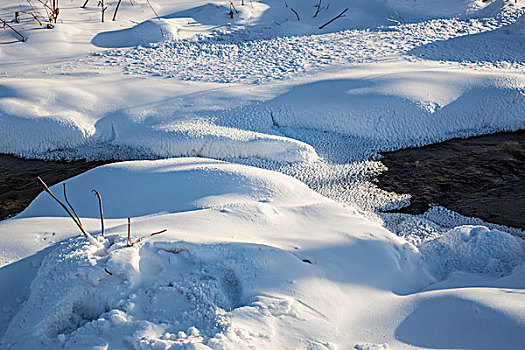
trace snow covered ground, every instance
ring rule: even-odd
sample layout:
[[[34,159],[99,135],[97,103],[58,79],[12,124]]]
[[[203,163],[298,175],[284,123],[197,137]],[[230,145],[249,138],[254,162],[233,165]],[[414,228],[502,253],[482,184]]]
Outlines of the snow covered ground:
[[[106,22],[100,24],[100,9],[93,0],[83,10],[77,0],[61,3],[59,22],[53,30],[44,29],[25,14],[16,26],[29,40],[22,44],[11,30],[0,30],[0,152],[46,159],[154,159],[185,156],[200,157],[128,162],[101,167],[68,181],[68,193],[90,233],[99,231],[98,208],[89,191],[94,187],[103,194],[108,234],[96,248],[78,236],[73,223],[44,192],[19,216],[0,223],[0,268],[1,293],[0,346],[8,348],[288,348],[327,349],[442,348],[519,348],[525,341],[525,282],[523,233],[435,208],[421,216],[378,213],[378,209],[405,206],[410,198],[380,190],[370,181],[384,168],[377,152],[427,144],[446,139],[525,128],[525,8],[522,2],[458,0],[437,2],[428,0],[288,0],[234,1],[238,13],[229,18],[230,1],[152,1],[159,19],[144,0],[123,1],[115,21],[110,21],[117,1],[107,1]],[[130,217],[135,238],[164,228],[169,231],[130,248],[125,245],[126,217]],[[8,19],[21,8],[18,1],[7,0],[0,10],[0,18]],[[348,7],[344,17],[318,28]]]

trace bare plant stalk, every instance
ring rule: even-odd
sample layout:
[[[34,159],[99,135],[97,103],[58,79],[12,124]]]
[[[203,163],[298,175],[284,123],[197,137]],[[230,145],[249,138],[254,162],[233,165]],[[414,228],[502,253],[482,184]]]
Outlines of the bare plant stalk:
[[[147,0],[147,2],[149,6],[152,10],[156,16],[159,21],[160,21],[160,17],[159,16],[153,7],[150,2],[150,0]]]
[[[108,8],[104,6],[104,0],[101,0],[101,16],[102,14],[101,22],[104,22],[104,18],[105,10]]]
[[[42,4],[46,12],[46,15],[48,19],[50,16],[48,9],[50,9],[48,3],[47,5],[47,1],[45,2],[44,2],[41,0],[36,0],[38,1]]]
[[[115,21],[117,13],[118,10],[122,0],[119,0],[116,6],[116,7],[112,20]]]
[[[386,17],[387,20],[398,24],[402,24],[406,22],[397,12],[392,6],[393,14],[388,17]]]
[[[346,9],[342,11],[342,12],[332,19],[326,23],[319,27],[319,29],[323,29],[326,26],[334,21],[339,18],[344,17],[344,15],[348,10],[348,8],[346,8]]]
[[[80,219],[78,215],[73,207],[70,203],[67,197],[66,189],[66,185],[67,184],[63,183],[63,192],[64,198],[69,207],[75,216],[78,222],[82,226]]]
[[[35,15],[37,14],[37,12],[35,8],[30,0],[27,0],[27,1],[31,7]]]
[[[43,5],[47,12],[47,9],[52,10],[48,3],[48,0],[47,0],[44,2],[41,0],[36,0],[38,1]]]
[[[98,191],[94,190],[91,191],[97,196],[99,204],[99,208],[101,221],[101,233],[103,237],[105,234],[104,221],[103,210],[102,199]]]
[[[89,233],[85,231],[82,225],[71,212],[68,208],[61,200],[57,198],[54,194],[40,177],[37,177],[45,192],[46,192],[51,195],[52,198],[59,203],[72,219],[77,225],[86,238],[93,244],[99,246],[100,246],[100,243],[95,240]]]
[[[4,20],[0,18],[0,22],[2,22],[4,26],[4,30],[6,26],[12,30],[22,38],[22,42],[28,41],[27,40],[27,38],[15,29]]]
[[[317,9],[313,17],[313,18],[317,17],[318,14],[321,8],[321,6],[322,0],[319,0],[318,4],[315,6]]]
[[[300,21],[299,15],[298,14],[296,10],[292,8],[291,7],[291,11],[296,15],[298,21]]]
[[[57,19],[59,12],[59,10],[57,4],[57,0],[53,0],[52,3],[52,10],[53,8],[52,18],[56,24],[57,21]]]
[[[233,3],[233,1],[230,1],[230,7],[234,9],[236,14],[237,12],[238,14],[238,11]]]
[[[59,203],[73,220],[77,225],[83,234],[85,235],[87,234],[82,225],[71,212],[65,204],[55,196],[53,192],[52,192],[44,181],[39,177],[37,177],[37,178],[41,184],[45,192],[46,192],[51,195],[53,199]]]
[[[21,11],[25,14],[30,15],[34,18],[34,20],[38,22],[40,26],[42,26],[42,22],[38,19],[37,14],[36,16],[33,12],[29,12]]]
[[[131,244],[130,246],[132,246],[146,239],[165,232],[168,230],[164,229],[164,230],[157,232],[151,233],[150,235],[144,236],[138,239],[132,243]]]
[[[128,224],[127,229],[128,227],[127,234],[127,246],[131,246],[130,235],[131,230],[130,227],[131,227],[130,218],[128,218]]]

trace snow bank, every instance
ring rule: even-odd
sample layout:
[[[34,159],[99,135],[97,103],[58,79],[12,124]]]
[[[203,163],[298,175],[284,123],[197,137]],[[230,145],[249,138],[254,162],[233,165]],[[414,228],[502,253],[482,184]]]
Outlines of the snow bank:
[[[483,72],[469,73],[452,70],[442,71],[425,70],[382,74],[364,79],[343,79],[319,81],[295,87],[288,92],[269,102],[266,107],[271,110],[277,123],[282,127],[297,128],[301,127],[318,130],[330,131],[371,140],[376,143],[376,150],[385,150],[426,144],[454,137],[468,136],[490,132],[505,130],[517,130],[525,127],[525,104],[523,98],[525,83],[522,75],[513,75],[504,80],[495,80],[492,74]]]
[[[88,158],[122,159],[151,157],[194,156],[225,158],[261,157],[279,162],[311,161],[317,159],[317,154],[312,147],[302,142],[281,136],[217,125],[208,117],[201,117],[191,113],[177,113],[178,104],[172,105],[170,94],[182,92],[180,87],[170,87],[159,94],[147,82],[101,77],[86,81],[80,76],[74,81],[57,81],[51,86],[43,88],[47,83],[47,79],[29,79],[24,81],[9,79],[0,98],[0,152],[40,158]],[[120,84],[128,93],[112,98],[114,91],[110,88],[114,84]],[[151,107],[150,99],[163,99],[167,102]],[[29,90],[27,84],[34,85]],[[120,106],[118,110],[114,109],[116,105]]]

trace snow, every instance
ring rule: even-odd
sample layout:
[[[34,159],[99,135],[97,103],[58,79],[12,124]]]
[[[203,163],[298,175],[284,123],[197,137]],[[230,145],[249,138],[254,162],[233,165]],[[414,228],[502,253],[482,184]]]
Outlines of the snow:
[[[0,348],[267,349],[315,349],[518,348],[523,345],[525,276],[523,231],[486,223],[436,206],[421,216],[378,212],[407,205],[411,198],[378,189],[372,181],[385,169],[378,152],[493,132],[525,128],[524,26],[525,8],[522,3],[495,1],[365,0],[323,0],[316,16],[318,1],[291,0],[235,1],[234,18],[228,17],[229,1],[152,1],[159,18],[143,0],[122,3],[115,22],[110,20],[116,1],[107,1],[106,23],[100,23],[100,10],[93,1],[83,10],[74,2],[61,3],[59,22],[52,30],[43,29],[25,15],[17,26],[29,39],[21,44],[11,30],[0,31],[0,152],[31,158],[135,160],[101,166],[67,181],[68,196],[97,245],[86,241],[60,207],[44,192],[22,213],[0,223],[0,282],[10,287],[0,289]],[[90,190],[95,187],[103,196],[107,237],[101,237],[98,205]],[[162,233],[129,248],[126,243],[127,217],[131,218],[132,240],[165,229]],[[20,3],[8,0],[0,12],[0,18],[11,18]],[[348,7],[344,17],[318,28]],[[62,183],[51,188],[60,195]]]

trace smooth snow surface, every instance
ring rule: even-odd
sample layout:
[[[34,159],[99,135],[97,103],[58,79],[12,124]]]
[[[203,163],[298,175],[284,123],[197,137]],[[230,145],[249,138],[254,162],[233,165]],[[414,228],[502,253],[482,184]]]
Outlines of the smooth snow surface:
[[[525,330],[525,280],[523,231],[466,218],[438,206],[419,216],[379,212],[408,205],[410,197],[379,190],[372,181],[385,168],[378,153],[454,138],[525,128],[525,8],[522,1],[435,0],[257,0],[233,1],[237,11],[231,19],[229,1],[122,0],[115,22],[111,20],[117,0],[106,0],[106,22],[100,23],[100,7],[92,0],[82,10],[76,1],[60,1],[60,19],[53,30],[43,29],[25,13],[16,26],[29,40],[22,44],[11,30],[0,30],[0,152],[45,159],[103,159],[130,160],[187,157],[171,159],[127,162],[103,166],[67,181],[69,197],[87,229],[101,241],[98,249],[87,243],[70,220],[45,192],[18,216],[0,223],[0,347],[10,349],[210,349],[399,349],[408,348],[515,349],[523,346]],[[103,194],[107,237],[99,236],[98,205],[90,192],[93,187]],[[30,10],[29,4],[6,0],[0,10],[0,18],[11,19],[15,11]],[[127,217],[132,220],[132,240],[163,229],[169,230],[132,247],[126,247]],[[345,16],[319,28],[347,8]],[[35,1],[41,19],[46,12]],[[52,188],[60,195],[60,183]]]

